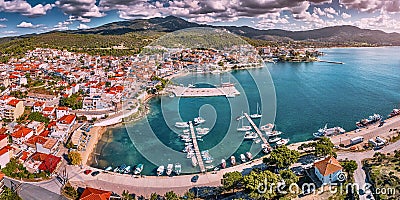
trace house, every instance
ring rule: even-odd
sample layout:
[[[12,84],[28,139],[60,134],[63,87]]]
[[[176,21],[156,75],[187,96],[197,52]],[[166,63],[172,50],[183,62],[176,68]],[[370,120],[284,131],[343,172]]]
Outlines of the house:
[[[54,114],[56,109],[54,108],[56,107],[47,107],[43,108],[42,114],[47,117],[49,117],[51,119],[53,118],[53,114]]]
[[[83,192],[79,199],[82,200],[109,200],[112,193],[110,191],[106,191],[93,188],[87,187],[86,188]]]
[[[74,124],[76,120],[76,116],[74,115],[65,115],[59,119],[56,124],[59,129],[66,132],[70,132],[69,131]]]
[[[338,181],[338,177],[340,173],[341,174],[343,169],[339,162],[332,156],[331,156],[319,161],[318,161],[314,163],[315,173],[319,180],[324,184],[328,184],[333,182]]]
[[[32,111],[35,112],[42,112],[45,107],[45,102],[36,102],[33,104]]]
[[[56,110],[56,118],[59,119],[63,117],[65,115],[69,115],[69,108],[67,107],[58,107]]]
[[[26,126],[34,131],[34,135],[38,135],[45,130],[45,124],[42,122],[33,121]]]
[[[2,148],[8,145],[8,135],[6,134],[0,134],[0,148]]]
[[[16,99],[11,99],[4,108],[4,118],[8,119],[12,121],[14,121],[18,118],[23,115],[25,107],[24,108],[23,101]]]
[[[61,158],[50,154],[41,153],[39,152],[35,152],[31,157],[32,162],[35,163],[40,163],[39,167],[36,169],[39,171],[45,171],[51,173],[52,173],[58,168],[61,163]]]
[[[9,164],[11,157],[12,159],[13,153],[11,152],[13,152],[11,147],[10,146],[6,146],[0,149],[0,168],[4,168],[5,167],[8,162]]]
[[[13,142],[17,144],[21,144],[26,141],[31,137],[33,136],[34,131],[32,129],[24,127],[21,127],[16,131],[11,134]]]

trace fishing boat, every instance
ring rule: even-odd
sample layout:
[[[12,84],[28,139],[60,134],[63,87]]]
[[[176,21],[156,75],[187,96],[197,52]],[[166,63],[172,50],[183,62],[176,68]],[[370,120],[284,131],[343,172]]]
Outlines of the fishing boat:
[[[182,166],[181,165],[180,163],[176,163],[175,166],[175,170],[174,171],[176,175],[180,175]]]
[[[175,125],[175,127],[180,128],[188,128],[189,126],[190,125],[186,122],[176,122]]]
[[[157,175],[160,176],[164,173],[164,171],[165,167],[162,165],[158,167],[157,170]]]
[[[221,168],[224,168],[222,169],[226,168],[226,163],[225,159],[222,159],[221,162]]]
[[[244,138],[246,140],[250,140],[258,138],[258,134],[254,132],[246,132]]]
[[[262,116],[261,112],[260,111],[259,105],[257,102],[257,113],[256,114],[252,114],[251,113],[250,118],[255,119],[263,117]]]
[[[366,119],[363,119],[358,122],[356,122],[356,126],[359,128],[367,126],[373,124],[382,120],[382,116],[378,114],[374,114],[370,116]]]
[[[134,172],[135,175],[140,174],[142,172],[143,168],[143,164],[138,164],[135,169]]]
[[[271,132],[265,132],[267,137],[273,137],[281,135],[283,133],[280,131],[273,131]]]
[[[268,124],[261,126],[260,129],[261,131],[270,132],[272,131],[275,125],[271,123],[268,123]]]
[[[314,138],[315,137],[316,138],[327,137],[331,136],[345,133],[345,130],[341,127],[339,127],[327,128],[327,124],[323,127],[325,128],[321,128],[317,131],[319,132],[313,133]]]
[[[399,115],[400,115],[400,109],[393,109],[392,112],[387,116],[389,117],[393,117]]]
[[[166,173],[169,177],[171,175],[173,168],[173,164],[168,164],[167,167]]]
[[[289,139],[282,139],[278,141],[277,140],[276,145],[280,146],[285,145],[289,142]]]
[[[240,158],[243,164],[244,163],[246,162],[246,158],[244,154],[240,154]]]
[[[230,158],[231,162],[230,160],[231,164],[232,165],[234,165],[232,166],[236,165],[236,160],[234,156],[231,156]]]
[[[106,169],[105,167],[105,171],[111,171],[112,169],[111,165],[110,167],[109,165]]]
[[[274,137],[274,138],[269,139],[268,142],[273,143],[280,141],[282,138],[278,137]]]
[[[200,124],[205,123],[206,120],[204,118],[200,117],[196,117],[195,119],[194,117],[194,123]]]
[[[198,164],[198,162],[195,156],[192,156],[191,159],[193,168],[194,166],[195,168]]]
[[[253,157],[251,153],[250,152],[246,152],[245,154],[248,159],[251,160],[253,159]]]

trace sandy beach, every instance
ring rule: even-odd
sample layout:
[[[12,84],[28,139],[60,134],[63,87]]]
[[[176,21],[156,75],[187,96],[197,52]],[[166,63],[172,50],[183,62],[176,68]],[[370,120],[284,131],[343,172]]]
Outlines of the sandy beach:
[[[94,127],[90,130],[89,135],[91,135],[91,138],[86,147],[86,151],[81,152],[82,162],[83,165],[87,165],[87,164],[91,157],[92,152],[93,152],[96,145],[101,138],[102,134],[107,130],[107,127],[97,126],[98,127]]]

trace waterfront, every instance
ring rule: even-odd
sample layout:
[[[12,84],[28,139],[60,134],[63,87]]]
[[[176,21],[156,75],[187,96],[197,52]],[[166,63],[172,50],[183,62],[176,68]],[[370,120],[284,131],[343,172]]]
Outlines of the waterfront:
[[[398,72],[400,68],[400,59],[395,54],[400,50],[397,46],[391,48],[360,48],[328,49],[322,50],[327,54],[322,59],[343,62],[343,65],[327,63],[287,63],[269,64],[267,68],[258,69],[249,69],[253,75],[260,77],[268,75],[267,69],[271,73],[275,86],[277,98],[277,109],[276,122],[278,130],[284,131],[283,138],[290,138],[292,143],[312,139],[312,133],[327,123],[331,126],[341,126],[347,130],[354,129],[356,121],[374,113],[386,115],[390,112],[392,108],[400,103],[400,96],[399,91],[400,80]],[[180,162],[183,167],[183,172],[189,173],[196,171],[185,156],[171,157],[163,152],[164,147],[157,148],[155,139],[160,140],[162,144],[180,152],[184,145],[164,120],[166,112],[177,113],[176,107],[168,107],[168,100],[161,106],[161,98],[154,98],[149,103],[151,112],[146,118],[128,126],[129,134],[123,125],[107,131],[99,142],[95,150],[92,166],[97,166],[101,168],[111,165],[115,167],[124,163],[130,165],[141,163],[145,165],[144,174],[153,174],[156,167],[141,155],[139,151],[154,155],[158,162],[164,164]],[[205,142],[199,144],[202,150],[210,149],[224,139],[230,124],[225,122],[231,122],[236,129],[235,118],[242,108],[233,102],[231,108],[226,97],[208,97],[180,99],[179,108],[182,119],[187,120],[193,119],[201,108],[201,116],[207,119],[206,126],[213,127],[209,135],[204,137]],[[230,72],[245,90],[246,96],[253,112],[256,110],[256,103],[260,101],[256,87],[250,78],[248,70]],[[252,142],[246,142],[239,146],[226,144],[212,152],[216,164],[223,158],[227,158],[231,155],[226,153],[237,149],[235,155],[238,160],[239,154],[249,150]],[[186,85],[199,82],[218,83],[221,78],[217,75],[190,74],[173,80]],[[235,130],[228,132],[229,138],[240,137]],[[269,83],[259,85],[261,91],[269,87]],[[149,125],[155,134],[153,138],[147,131]],[[267,108],[263,108],[263,113],[269,112]],[[211,106],[202,107],[205,103]],[[169,119],[174,123],[177,119]]]

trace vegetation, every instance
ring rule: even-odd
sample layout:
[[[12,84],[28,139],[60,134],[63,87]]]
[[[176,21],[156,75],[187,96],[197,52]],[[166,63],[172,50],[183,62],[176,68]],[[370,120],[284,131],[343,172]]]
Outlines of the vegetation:
[[[352,160],[348,160],[344,161],[340,162],[340,163],[344,170],[345,171],[350,175],[353,174],[358,167],[358,163],[357,165],[356,161]]]
[[[75,151],[70,151],[68,154],[68,158],[71,164],[74,165],[79,165],[83,163],[81,163],[82,161],[81,154],[79,152]]]
[[[332,156],[336,157],[336,153],[334,151],[334,146],[332,142],[331,142],[329,138],[325,137],[323,137],[315,143],[314,142],[315,154],[317,156],[324,157],[329,155]]]
[[[33,112],[29,114],[28,119],[29,120],[41,122],[43,122],[47,125],[49,123],[50,119],[46,117],[44,117],[41,113],[37,112]]]
[[[83,106],[83,102],[80,96],[76,93],[67,98],[61,98],[59,104],[60,102],[60,106],[65,106],[70,108],[74,110],[79,109],[81,109]]]
[[[71,185],[68,181],[63,188],[62,190],[63,194],[71,199],[77,199],[79,196],[79,194],[75,188],[71,186]]]
[[[175,193],[172,191],[168,191],[170,192],[167,192],[164,196],[166,200],[179,200],[179,196]]]
[[[279,176],[267,170],[265,171],[258,172],[254,171],[251,171],[248,175],[244,176],[243,181],[243,183],[246,193],[248,193],[251,198],[258,199],[271,199],[278,195],[273,187],[274,186],[276,186],[279,180]]]
[[[237,171],[233,171],[235,172],[229,172],[224,174],[222,179],[223,187],[226,190],[231,190],[234,192],[236,188],[238,188],[243,179],[243,177],[241,173]]]
[[[272,151],[269,157],[264,158],[263,162],[267,164],[268,165],[273,165],[280,169],[290,167],[290,165],[294,164],[299,159],[300,155],[301,154],[297,151],[288,149],[286,146],[280,146]]]
[[[121,199],[124,200],[134,200],[135,199],[130,193],[129,195],[129,191],[125,190],[124,190],[121,196]]]
[[[14,158],[12,158],[9,163],[7,163],[5,167],[2,169],[0,170],[7,176],[13,178],[27,179],[46,178],[50,175],[45,172],[35,173],[31,173],[27,171],[27,169]]]
[[[22,200],[22,199],[18,194],[7,187],[3,187],[3,190],[0,196],[0,199],[5,200]]]

